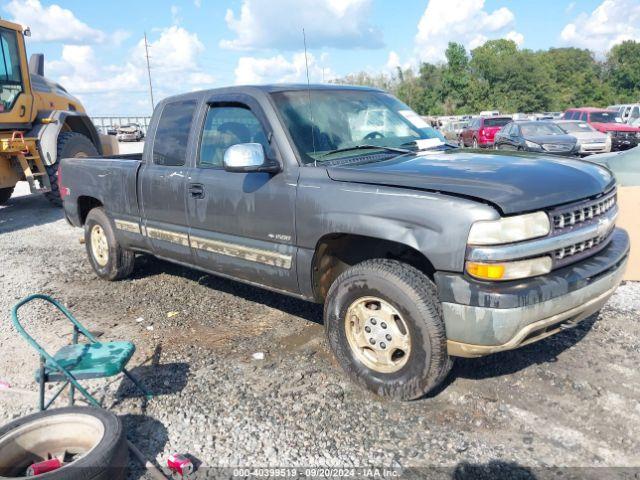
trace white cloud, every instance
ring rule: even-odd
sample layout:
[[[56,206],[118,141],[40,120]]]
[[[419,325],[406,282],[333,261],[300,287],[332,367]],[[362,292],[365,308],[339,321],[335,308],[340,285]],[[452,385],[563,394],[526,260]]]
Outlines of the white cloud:
[[[194,0],[194,5],[196,8],[200,8],[202,4],[202,0]]]
[[[505,38],[512,41],[517,44],[516,45],[520,46],[524,43],[524,38],[523,34],[520,33],[513,30],[507,33],[504,37]]]
[[[570,23],[565,26],[560,35],[561,40],[564,44],[589,49],[601,55],[614,45],[626,40],[640,40],[640,3],[636,0],[605,0],[589,14],[581,13]]]
[[[236,77],[235,82],[239,84],[285,83],[306,82],[305,52],[294,53],[290,61],[283,56],[279,55],[267,58],[241,57],[234,72]],[[308,54],[309,74],[310,82],[322,82],[323,78],[327,81],[335,76],[330,68],[324,66],[328,60],[327,55],[321,55],[319,62],[313,54]]]
[[[565,13],[567,14],[571,13],[574,9],[576,5],[576,2],[574,1],[572,2],[570,2],[565,9]]]
[[[512,29],[515,19],[513,12],[506,7],[502,7],[490,12],[484,9],[484,0],[430,0],[418,24],[418,32],[415,38],[416,54],[421,60],[431,62],[439,61],[444,59],[444,52],[449,41],[453,41],[464,44],[468,48],[472,49],[480,45],[490,38],[508,38],[520,44],[524,41],[523,35]]]
[[[219,45],[223,48],[241,50],[275,48],[289,50],[299,50],[303,44],[302,29],[305,29],[308,44],[313,48],[325,47],[344,48],[379,48],[383,46],[382,34],[380,29],[371,25],[369,21],[372,0],[242,0],[239,14],[228,8],[225,17],[228,28],[235,34],[235,38],[222,40]]]
[[[56,4],[44,8],[39,0],[12,0],[2,8],[9,13],[12,21],[31,28],[33,41],[58,41],[77,44],[98,43],[105,41],[107,37],[104,32],[90,27],[85,23],[78,19],[71,10],[65,9]]]
[[[93,47],[89,45],[64,45],[61,60],[48,62],[46,69],[47,75],[57,80],[73,94],[78,94],[92,114],[115,113],[137,113],[148,109],[148,84],[144,45],[144,40],[140,39],[122,64],[105,65],[98,61]],[[181,27],[175,25],[161,30],[158,38],[150,41],[149,45],[155,101],[173,94],[212,87],[216,78],[202,69],[199,62],[199,57],[205,49],[197,34],[188,31]]]

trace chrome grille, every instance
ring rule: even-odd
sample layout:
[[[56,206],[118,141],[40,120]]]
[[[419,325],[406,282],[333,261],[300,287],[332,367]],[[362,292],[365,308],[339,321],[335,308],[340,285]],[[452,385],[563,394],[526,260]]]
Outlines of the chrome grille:
[[[615,207],[616,203],[616,192],[608,196],[572,207],[562,211],[552,213],[553,226],[556,230],[574,226],[598,217]]]
[[[555,250],[553,254],[555,260],[559,261],[571,256],[582,253],[595,247],[603,243],[609,237],[613,230],[613,229],[606,234],[607,235],[592,238],[588,240],[581,242]]]
[[[573,147],[572,145],[568,144],[543,144],[542,146],[546,151],[553,152],[565,152],[570,151]]]

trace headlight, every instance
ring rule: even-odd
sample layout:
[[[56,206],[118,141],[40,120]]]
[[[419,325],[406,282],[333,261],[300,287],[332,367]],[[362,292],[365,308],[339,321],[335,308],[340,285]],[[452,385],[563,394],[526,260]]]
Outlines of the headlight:
[[[536,212],[517,216],[506,217],[496,220],[475,222],[471,227],[468,239],[468,244],[473,245],[492,245],[516,242],[544,236],[550,232],[550,224],[548,216],[545,212]]]
[[[494,263],[466,262],[466,271],[472,276],[478,279],[496,281],[504,281],[531,277],[545,274],[550,272],[552,267],[552,258],[547,256],[532,259],[508,262]]]
[[[542,150],[542,146],[539,144],[525,140],[525,143],[528,148],[536,150]]]

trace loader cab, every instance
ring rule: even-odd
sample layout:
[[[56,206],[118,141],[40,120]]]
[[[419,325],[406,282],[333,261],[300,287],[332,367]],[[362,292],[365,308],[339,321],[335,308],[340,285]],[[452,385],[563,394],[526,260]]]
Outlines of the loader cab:
[[[2,20],[0,20],[0,130],[28,128],[33,120],[33,98],[31,87],[22,27],[16,24]]]

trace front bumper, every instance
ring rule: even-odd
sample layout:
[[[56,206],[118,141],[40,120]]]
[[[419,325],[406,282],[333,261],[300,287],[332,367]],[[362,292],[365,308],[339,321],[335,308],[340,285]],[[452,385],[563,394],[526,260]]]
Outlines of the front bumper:
[[[476,281],[460,274],[438,272],[435,277],[442,306],[447,338],[449,355],[465,357],[477,357],[526,345],[573,326],[599,310],[613,293],[622,279],[626,266],[629,250],[629,238],[625,230],[615,229],[609,245],[596,254],[582,261],[554,271],[549,274],[524,280],[497,283]]]
[[[636,147],[640,141],[637,137],[624,137],[612,136],[611,141],[611,151],[618,151],[625,150]]]

